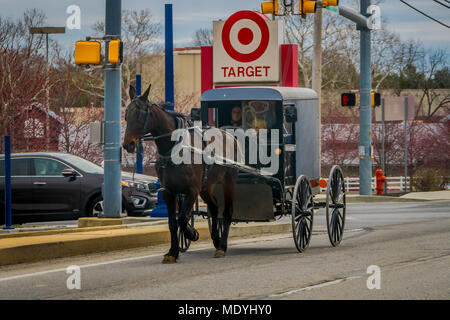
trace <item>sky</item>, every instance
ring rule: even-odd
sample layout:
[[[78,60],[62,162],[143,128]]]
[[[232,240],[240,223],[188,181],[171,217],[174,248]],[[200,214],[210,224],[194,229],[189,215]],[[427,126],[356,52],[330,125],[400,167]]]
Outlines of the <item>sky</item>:
[[[256,0],[127,0],[122,0],[122,8],[135,10],[148,9],[152,12],[154,19],[164,25],[164,3],[173,3],[174,27],[174,41],[175,47],[189,46],[195,31],[200,28],[211,28],[213,20],[225,19],[233,13],[240,10],[259,10],[261,1]],[[43,10],[47,17],[47,26],[65,26],[69,14],[65,12],[70,5],[78,5],[81,10],[81,30],[66,30],[66,34],[51,36],[66,48],[71,48],[76,40],[84,40],[85,36],[92,35],[91,25],[99,20],[104,19],[105,11],[105,0],[0,0],[0,17],[18,18],[27,8],[37,8]],[[397,32],[403,40],[413,39],[421,41],[426,48],[440,48],[450,52],[450,29],[443,26],[416,12],[402,3],[398,0],[385,0],[380,4],[382,17],[388,21],[382,25],[389,30]],[[406,0],[412,5],[450,26],[450,10],[432,0]],[[339,4],[354,8],[355,0],[341,0]],[[164,36],[162,32],[157,42],[163,43]],[[440,0],[440,2],[450,5],[446,0]],[[335,14],[327,11],[326,14]]]

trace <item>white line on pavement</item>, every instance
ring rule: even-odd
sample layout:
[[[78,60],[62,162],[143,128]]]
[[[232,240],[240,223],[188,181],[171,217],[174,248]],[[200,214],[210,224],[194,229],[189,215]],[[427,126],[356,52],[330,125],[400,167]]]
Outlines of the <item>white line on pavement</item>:
[[[165,255],[162,252],[157,254],[147,255],[142,256],[119,259],[96,263],[84,265],[80,265],[80,268],[87,268],[116,263],[126,262],[144,259],[156,257]],[[13,280],[42,275],[53,273],[62,272],[66,272],[66,268],[57,268],[59,269],[54,269],[37,272],[18,275],[4,278],[0,278],[0,282]],[[244,244],[252,243],[264,240],[266,238],[270,241],[271,240],[275,240],[274,236],[267,237],[247,239],[239,240],[239,243],[234,243],[233,246],[246,245]],[[209,245],[208,247],[194,249],[190,249],[189,252],[193,252],[205,250],[212,249]],[[277,239],[283,238],[287,238],[287,236],[278,235]]]

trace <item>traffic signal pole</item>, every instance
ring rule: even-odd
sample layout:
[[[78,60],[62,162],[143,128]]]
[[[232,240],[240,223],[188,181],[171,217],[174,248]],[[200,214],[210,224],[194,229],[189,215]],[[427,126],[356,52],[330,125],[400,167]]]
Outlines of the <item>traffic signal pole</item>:
[[[105,127],[104,150],[104,182],[102,191],[104,202],[104,217],[115,218],[119,218],[122,210],[121,173],[121,73],[121,69],[120,65],[114,65],[108,62],[105,66],[105,90],[104,109]],[[106,0],[105,31],[106,36],[121,36],[121,0]],[[105,44],[108,49],[109,40]]]
[[[312,89],[316,92],[318,96],[318,100],[319,134],[319,154],[321,154],[321,98],[322,76],[322,19],[322,4],[319,0],[317,7],[314,17],[314,23],[313,46],[313,55],[314,55],[312,63]]]
[[[358,31],[360,29],[360,126],[359,151],[359,161],[360,195],[372,195],[371,181],[372,175],[372,139],[371,122],[372,122],[371,95],[371,30],[381,29],[381,15],[379,7],[371,4],[371,0],[360,0],[360,12],[344,6],[340,6],[337,8],[330,8],[330,10],[336,12],[342,16],[356,23]]]
[[[360,195],[371,195],[372,193],[371,183],[372,173],[372,163],[371,154],[372,138],[371,125],[372,121],[371,106],[371,33],[369,29],[365,27],[359,26],[360,32],[360,115],[360,136],[359,140],[360,152],[359,168],[360,182]],[[361,0],[361,15],[365,15],[370,4],[370,0]]]

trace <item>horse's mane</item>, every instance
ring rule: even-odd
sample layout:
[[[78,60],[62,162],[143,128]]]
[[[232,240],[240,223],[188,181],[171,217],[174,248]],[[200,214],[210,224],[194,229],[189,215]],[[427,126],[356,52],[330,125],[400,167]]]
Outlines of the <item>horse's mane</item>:
[[[155,103],[154,104],[164,111],[164,112],[170,116],[176,121],[177,121],[176,118],[181,118],[189,125],[187,126],[192,126],[192,125],[191,121],[187,118],[187,115],[167,109],[166,107],[168,106],[172,106],[174,104],[170,103],[168,103],[164,102],[159,104]]]
[[[164,103],[158,103],[160,104],[154,103],[154,104],[163,110],[163,111],[172,116],[179,117],[186,119],[187,117],[188,116],[182,113],[177,112],[170,110],[167,109],[168,106],[172,106],[174,104],[170,103],[162,102]]]

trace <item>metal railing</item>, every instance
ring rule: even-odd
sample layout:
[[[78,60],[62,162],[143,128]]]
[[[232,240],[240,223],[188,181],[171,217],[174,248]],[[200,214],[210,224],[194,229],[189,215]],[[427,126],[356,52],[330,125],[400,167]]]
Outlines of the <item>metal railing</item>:
[[[387,191],[405,191],[405,177],[387,177],[386,181],[387,187]],[[346,191],[359,191],[359,178],[348,177],[344,179],[345,183]],[[372,176],[371,183],[372,191],[375,192],[376,184],[376,178]],[[406,187],[409,192],[410,190],[410,177],[408,176],[406,180]],[[325,192],[327,188],[320,188],[320,192]],[[328,182],[327,178],[324,179]]]

